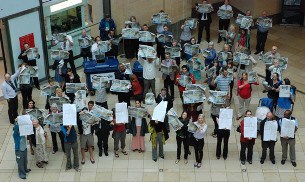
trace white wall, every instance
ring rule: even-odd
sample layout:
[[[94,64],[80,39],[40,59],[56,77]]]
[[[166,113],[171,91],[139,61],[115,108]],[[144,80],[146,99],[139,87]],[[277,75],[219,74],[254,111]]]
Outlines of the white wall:
[[[35,47],[37,47],[40,55],[40,58],[35,60],[37,61],[37,65],[39,68],[39,79],[44,78],[46,77],[45,68],[44,56],[43,49],[43,45],[41,37],[41,32],[39,15],[38,11],[37,11],[24,15],[11,19],[8,20],[9,29],[9,33],[11,41],[11,46],[13,61],[13,65],[11,66],[15,68],[16,71],[18,65],[23,62],[17,58],[21,52],[20,48],[19,37],[32,33],[34,34]]]
[[[39,0],[5,0],[1,0],[0,3],[0,19],[4,17],[18,13],[29,9],[34,8],[39,6]]]

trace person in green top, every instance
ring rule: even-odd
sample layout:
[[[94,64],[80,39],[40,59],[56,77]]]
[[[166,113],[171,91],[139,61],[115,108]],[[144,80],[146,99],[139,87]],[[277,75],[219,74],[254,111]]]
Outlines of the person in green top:
[[[180,118],[179,119],[183,126],[179,128],[178,129],[176,132],[177,150],[177,159],[175,162],[176,164],[179,163],[180,159],[181,151],[181,146],[183,142],[184,150],[184,163],[187,164],[188,162],[187,158],[188,158],[189,151],[188,136],[188,126],[189,120],[187,116],[187,112],[185,111],[183,111]]]

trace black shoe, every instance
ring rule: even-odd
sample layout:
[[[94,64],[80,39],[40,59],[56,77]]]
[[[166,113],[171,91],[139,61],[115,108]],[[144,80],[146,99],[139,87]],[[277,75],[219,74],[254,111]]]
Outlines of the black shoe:
[[[108,153],[108,151],[104,151],[105,156],[106,156],[110,155]]]
[[[87,147],[83,150],[86,152],[88,152],[88,148]]]
[[[20,178],[25,180],[26,178],[27,177],[22,177]]]
[[[164,159],[164,156],[160,156],[160,158]]]
[[[260,53],[258,52],[257,50],[254,54],[256,55]]]
[[[260,161],[261,164],[264,164],[264,160],[262,158]]]
[[[222,158],[224,158],[225,161],[227,158],[227,156]]]
[[[157,162],[157,159],[153,159],[153,161]]]
[[[197,44],[200,44],[201,42],[202,41],[197,41]]]
[[[268,91],[267,90],[263,90],[262,93],[267,93]]]
[[[103,153],[101,149],[99,152],[99,157],[102,157],[102,153]]]
[[[220,159],[220,156],[216,156],[217,159]]]
[[[206,40],[209,44],[211,41],[207,39],[208,40]]]
[[[35,87],[39,90],[40,90],[40,86]]]
[[[294,167],[298,166],[297,165],[296,162],[291,162]]]
[[[222,40],[218,40],[217,43],[220,43],[221,41]]]
[[[28,173],[32,170],[30,169],[29,169],[24,172]]]
[[[285,160],[281,160],[281,164],[284,165],[285,164]]]
[[[275,164],[275,160],[271,160],[272,164]]]
[[[245,165],[245,161],[241,161],[241,164],[244,165]]]
[[[188,154],[189,155],[191,155],[191,151],[189,149]]]
[[[250,164],[252,164],[252,161],[250,160],[247,162]]]

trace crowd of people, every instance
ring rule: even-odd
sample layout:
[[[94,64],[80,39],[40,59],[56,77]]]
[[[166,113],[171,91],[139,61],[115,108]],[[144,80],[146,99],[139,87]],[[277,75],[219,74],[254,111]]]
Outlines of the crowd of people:
[[[271,99],[272,105],[264,120],[261,121],[258,127],[262,142],[261,164],[265,162],[267,147],[270,151],[269,156],[272,163],[275,164],[274,149],[276,141],[264,141],[264,125],[269,122],[276,122],[280,133],[283,118],[295,121],[295,133],[299,125],[297,119],[292,116],[291,106],[295,100],[295,88],[287,77],[283,79],[283,68],[279,66],[280,55],[275,45],[269,52],[264,49],[269,29],[255,23],[248,29],[237,28],[235,24],[230,22],[232,17],[219,16],[219,30],[227,30],[227,36],[223,37],[219,34],[217,43],[224,41],[223,50],[216,51],[210,35],[210,26],[212,22],[211,12],[198,13],[198,38],[193,37],[193,31],[185,22],[181,27],[182,32],[179,40],[174,38],[171,42],[157,42],[157,58],[146,58],[138,55],[139,45],[155,46],[151,43],[132,39],[124,40],[124,50],[128,62],[138,61],[143,67],[143,85],[135,74],[127,74],[125,65],[120,62],[114,78],[120,80],[130,80],[132,86],[129,93],[117,92],[118,102],[125,102],[130,107],[132,98],[135,102],[134,106],[138,108],[144,108],[146,93],[153,93],[157,104],[167,100],[166,112],[173,108],[173,102],[175,98],[175,85],[179,90],[183,111],[179,119],[183,126],[176,130],[177,152],[176,164],[180,163],[182,142],[184,149],[184,164],[188,163],[188,157],[191,153],[190,146],[194,146],[195,160],[194,167],[198,168],[202,167],[203,151],[207,129],[206,116],[203,111],[203,102],[188,104],[184,104],[183,93],[187,88],[178,81],[180,77],[189,76],[192,84],[201,84],[211,91],[222,91],[226,93],[225,103],[219,104],[207,101],[211,106],[210,115],[214,123],[213,137],[217,139],[216,156],[217,160],[222,156],[225,161],[228,156],[228,143],[232,128],[219,129],[219,117],[221,109],[230,107],[233,93],[236,87],[238,101],[237,120],[241,122],[237,130],[240,134],[240,160],[243,165],[247,162],[252,165],[253,148],[256,138],[244,138],[244,117],[255,117],[249,109],[251,101],[252,86],[261,84],[258,80],[250,83],[247,76],[257,62],[251,54],[250,43],[250,32],[257,26],[257,45],[255,54],[263,53],[270,56],[272,62],[266,65],[265,86],[268,98]],[[150,114],[146,117],[130,117],[126,124],[116,123],[115,109],[113,109],[113,121],[107,121],[102,118],[98,124],[91,125],[82,121],[79,116],[85,112],[91,112],[96,105],[109,109],[107,101],[107,87],[95,90],[95,100],[90,100],[82,110],[77,113],[78,117],[77,126],[57,124],[46,125],[37,119],[33,119],[34,134],[27,137],[30,144],[31,155],[35,155],[37,167],[42,168],[49,163],[46,148],[46,137],[50,136],[46,130],[50,131],[52,142],[52,154],[56,155],[59,149],[57,142],[57,133],[61,142],[61,147],[67,158],[66,170],[73,168],[79,172],[79,158],[78,145],[81,149],[81,164],[84,165],[86,161],[86,151],[89,151],[89,159],[91,163],[95,163],[94,154],[94,134],[96,135],[98,150],[100,157],[109,155],[108,139],[111,133],[114,140],[114,157],[119,158],[120,154],[128,155],[125,142],[127,133],[132,134],[131,151],[145,152],[145,134],[150,133],[150,140],[152,144],[152,160],[157,161],[159,157],[165,159],[163,146],[169,137],[170,128],[167,115],[163,121],[153,120]],[[14,82],[18,77],[21,70],[36,65],[35,60],[29,61],[23,51],[18,58],[24,61],[14,75],[4,74],[5,80],[2,85],[3,94],[8,103],[8,111],[10,123],[14,125],[14,136],[16,156],[20,178],[25,179],[27,173],[31,171],[27,166],[27,138],[19,135],[19,127],[16,121],[18,114],[18,89]],[[62,113],[62,106],[48,103],[51,97],[64,97],[74,104],[75,94],[66,93],[66,83],[80,83],[81,81],[74,64],[72,47],[75,43],[68,34],[63,42],[52,41],[54,45],[60,44],[61,49],[70,52],[69,56],[61,66],[60,60],[55,60],[52,68],[55,72],[55,77],[48,80],[49,85],[59,85],[54,94],[47,97],[45,110],[49,113]],[[116,26],[114,20],[107,14],[101,21],[99,28],[101,34],[93,39],[83,29],[81,38],[88,40],[89,44],[81,46],[81,55],[85,61],[99,57],[97,44],[101,41],[112,40],[115,36]],[[35,102],[32,98],[33,86],[40,89],[37,77],[32,77],[29,84],[20,84],[19,88],[23,99],[23,109],[36,109]],[[284,136],[280,138],[282,147],[282,155],[281,164],[286,164],[288,147],[292,165],[296,168],[295,143],[295,138]],[[206,34],[207,48],[191,55],[185,52],[184,45],[187,43],[193,45],[200,44],[203,38],[202,33],[205,28]],[[161,78],[164,85],[158,95],[155,88],[157,76],[161,64],[172,67],[173,71],[168,74],[163,72]],[[249,64],[236,63],[233,56],[235,52],[242,52],[249,56]],[[155,33],[173,36],[168,23],[158,24]],[[170,47],[181,46],[181,57],[171,57],[171,53],[165,51],[165,46]],[[290,85],[290,97],[280,97],[279,91],[280,85]],[[203,64],[199,70],[195,70],[186,61],[195,59]],[[111,44],[111,50],[104,55],[117,57],[119,47]],[[233,12],[228,0],[225,0],[223,5],[219,9]],[[189,123],[196,125],[197,130],[193,132],[188,131]],[[142,31],[150,31],[146,23],[140,27]],[[228,55],[224,61],[217,52],[222,52]],[[135,16],[131,16],[130,22],[138,23]],[[261,18],[267,18],[267,12],[263,10]],[[210,76],[207,71],[211,69],[216,69]],[[247,10],[245,16],[251,16],[251,11]],[[25,42],[24,46],[25,50],[29,49],[29,45]],[[203,51],[208,51],[210,55],[204,56]],[[131,24],[127,23],[125,28],[131,28]],[[207,0],[203,0],[201,4],[208,4]],[[73,153],[73,164],[71,160],[71,149]],[[162,9],[159,13],[165,13]]]

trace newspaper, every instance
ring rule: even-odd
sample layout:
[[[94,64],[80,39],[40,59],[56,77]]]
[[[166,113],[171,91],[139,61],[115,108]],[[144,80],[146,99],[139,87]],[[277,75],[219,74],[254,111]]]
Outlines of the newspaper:
[[[80,37],[78,40],[79,44],[81,48],[85,48],[91,46],[92,41],[90,37],[86,36],[87,37]]]
[[[155,42],[156,38],[156,35],[155,34],[148,31],[139,31],[139,41],[144,42]]]
[[[200,53],[200,44],[196,44],[192,45],[188,43],[184,44],[184,52],[187,54],[192,55],[192,56],[197,54]]]
[[[207,87],[201,84],[187,84],[186,86],[186,90],[197,90],[202,92],[205,93],[206,88]]]
[[[208,78],[210,78],[214,76],[212,75],[216,75],[216,67],[214,66],[210,68],[205,70],[206,73]]]
[[[100,54],[106,53],[107,52],[111,50],[111,42],[109,41],[99,41],[97,45],[98,45],[98,47]]]
[[[179,57],[180,59],[181,55],[181,50],[180,46],[171,47],[165,46],[165,52],[169,52],[170,53],[170,57],[173,58]]]
[[[181,85],[182,87],[186,87],[186,85],[191,84],[192,84],[192,80],[190,76],[182,75],[181,74],[179,78],[177,78],[177,80],[180,86]]]
[[[210,95],[216,97],[223,97],[227,96],[228,92],[223,91],[219,91],[209,90]]]
[[[18,83],[21,84],[30,84],[31,78],[30,69],[28,67],[22,66],[22,68],[19,75],[18,79]]]
[[[272,65],[273,63],[273,59],[274,59],[270,52],[268,52],[264,54],[262,53],[264,52],[260,52],[258,56],[258,59],[264,63],[268,65]]]
[[[121,80],[115,79],[116,80],[113,80],[111,88],[110,86],[110,91],[115,92],[121,92],[128,93],[130,88],[131,88],[131,84],[129,80]]]
[[[113,112],[110,110],[105,109],[105,108],[95,104],[93,108],[90,112],[94,117],[101,118],[108,121],[112,121],[113,119]]]
[[[136,28],[141,29],[139,22],[127,21],[125,21],[125,25],[128,25],[132,28]]]
[[[241,27],[239,28],[245,29],[249,29],[251,26],[253,22],[253,20],[252,16],[245,16],[241,14],[238,14],[236,21],[236,23]]]
[[[154,14],[152,17],[152,24],[166,24],[171,23],[171,19],[170,21],[169,17],[167,13],[157,13],[159,14]]]
[[[220,97],[210,96],[208,98],[208,102],[210,102],[214,104],[221,105],[222,105],[226,103],[226,101],[224,97]]]
[[[211,51],[210,51],[206,49],[202,51],[203,58],[204,56],[206,58],[211,56],[212,55]]]
[[[178,118],[178,116],[176,112],[172,107],[167,113],[168,117],[168,122],[171,127],[176,131],[182,128],[183,126],[183,125]]]
[[[25,110],[26,114],[30,115],[31,119],[31,120],[36,119],[40,122],[38,123],[43,123],[44,118],[46,115],[46,113],[44,109],[27,109]]]
[[[254,83],[258,82],[258,80],[257,73],[255,71],[251,71],[249,72],[248,73],[248,82],[250,83]]]
[[[279,67],[284,70],[285,69],[287,69],[288,63],[288,58],[286,57],[281,57],[279,60]]]
[[[38,66],[28,66],[28,68],[30,71],[30,76],[33,77],[38,77],[38,71],[39,73],[38,68]]]
[[[56,103],[58,107],[58,110],[62,111],[63,107],[62,109],[63,104],[69,103],[71,102],[68,98],[62,97],[51,97],[49,100],[50,105],[53,105],[51,104]]]
[[[157,58],[157,53],[155,49],[151,46],[143,45],[139,45],[139,49],[138,54],[139,57],[152,58]]]
[[[176,68],[176,66],[168,66],[164,64],[161,63],[161,67],[160,71],[164,74],[166,75],[170,75],[171,73],[175,72]]]
[[[198,23],[197,19],[193,18],[189,18],[187,20],[186,18],[186,22],[185,25],[189,27],[191,30],[192,28],[192,30],[197,28],[197,23]]]
[[[195,133],[199,128],[195,123],[191,122],[189,122],[188,127],[188,131],[192,133]]]
[[[165,43],[171,43],[173,40],[173,35],[158,34],[157,33],[157,38],[158,42]]]
[[[145,100],[145,104],[148,105],[155,105],[156,104],[155,97],[153,93],[146,93]]]
[[[53,35],[56,41],[57,40],[59,42],[64,42],[66,39],[67,34],[65,33],[57,33],[59,34],[55,34]]]
[[[94,75],[91,80],[92,82],[92,88],[95,89],[99,89],[106,88],[109,81],[109,78],[104,76],[100,76]]]
[[[143,118],[147,116],[148,114],[147,109],[146,109],[142,107],[140,108],[128,106],[128,115],[132,117],[139,118]]]
[[[223,62],[228,60],[232,55],[232,53],[231,52],[227,52],[221,51],[217,53],[217,58],[219,62]]]
[[[271,28],[272,26],[272,19],[267,17],[268,18],[265,18],[259,17],[257,21],[259,26],[263,27],[264,28]]]
[[[63,113],[51,113],[44,117],[44,124],[48,124],[52,125],[57,124],[63,124]]]
[[[129,74],[128,75],[132,74],[131,64],[129,63],[123,63],[123,64],[125,67],[125,74]]]
[[[84,83],[66,83],[66,93],[75,93],[79,90],[86,90],[86,84]]]
[[[227,39],[228,34],[229,35],[227,30],[218,30],[218,32],[220,36],[221,37]]]
[[[198,12],[201,13],[210,13],[214,11],[213,6],[210,4],[198,4],[197,9]]]
[[[67,51],[63,50],[51,50],[51,59],[56,60],[69,59],[69,54],[71,54]]]
[[[237,63],[245,65],[249,65],[250,63],[250,59],[248,55],[244,53],[240,52],[234,52],[233,57],[233,62],[237,62]]]
[[[122,31],[122,35],[123,39],[139,39],[139,28],[123,28]]]
[[[46,96],[55,96],[56,94],[56,89],[60,87],[57,85],[52,86],[48,85],[49,86],[42,87],[41,90],[41,95]]]
[[[203,92],[198,90],[185,90],[187,91],[183,91],[183,102],[184,104],[199,103],[203,102],[207,99],[206,98]]]
[[[280,85],[279,88],[279,97],[281,98],[285,97],[286,98],[290,98],[291,94],[290,90],[291,86],[289,85]]]
[[[196,58],[191,58],[191,59],[187,61],[188,67],[193,70],[196,71],[201,70],[202,64],[201,60]]]
[[[23,53],[26,53],[28,60],[34,60],[39,57],[38,50],[38,48],[30,48]]]
[[[75,97],[74,104],[75,102],[77,112],[81,111],[82,109],[86,107],[86,91],[84,90],[79,90],[75,93]]]
[[[81,112],[79,116],[80,120],[84,123],[82,124],[86,124],[93,125],[99,123],[101,119],[97,117],[96,117],[91,113],[86,110],[85,110]]]
[[[217,16],[225,18],[229,18],[233,17],[233,11],[221,9],[220,8],[217,12]]]

